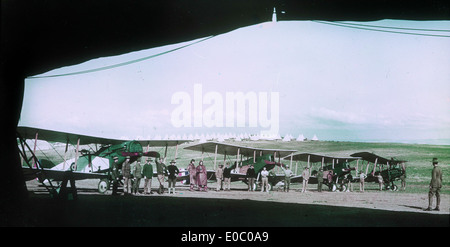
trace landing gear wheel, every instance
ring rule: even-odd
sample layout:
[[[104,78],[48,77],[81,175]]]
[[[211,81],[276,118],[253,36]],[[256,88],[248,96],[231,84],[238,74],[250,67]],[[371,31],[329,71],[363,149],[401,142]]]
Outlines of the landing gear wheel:
[[[104,194],[109,188],[109,180],[103,179],[98,183],[98,192],[102,194]]]
[[[398,189],[399,188],[395,185],[391,186],[391,188],[392,191],[397,191]]]
[[[347,188],[347,186],[343,184],[342,186],[341,184],[340,190],[341,192],[345,192]]]

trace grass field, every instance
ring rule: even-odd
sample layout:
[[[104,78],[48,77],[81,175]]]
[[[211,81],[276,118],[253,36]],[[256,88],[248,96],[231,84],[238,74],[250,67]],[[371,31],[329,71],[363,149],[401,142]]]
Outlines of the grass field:
[[[431,162],[433,157],[437,157],[444,174],[442,193],[450,193],[450,183],[448,174],[450,170],[450,145],[405,144],[401,143],[375,143],[353,142],[321,141],[310,141],[302,142],[292,141],[288,142],[276,141],[242,141],[240,142],[223,142],[225,143],[260,148],[283,149],[296,150],[299,152],[305,152],[329,155],[330,156],[346,156],[358,152],[372,152],[380,156],[387,158],[393,157],[400,160],[407,160],[407,180],[408,192],[426,193],[428,190],[428,185],[430,181],[432,166]],[[190,160],[193,158],[198,162],[202,156],[202,153],[184,149],[185,147],[196,143],[187,143],[179,146],[177,153],[177,166],[180,168],[186,168]],[[57,164],[63,161],[64,157],[64,146],[58,146],[53,149],[41,150],[38,149],[36,153],[38,157],[48,159]],[[214,154],[205,153],[203,157],[205,165],[208,169],[213,169],[214,163]],[[167,163],[174,158],[176,151],[174,147],[168,149],[167,156]],[[298,171],[299,174],[306,165],[305,162],[298,162]],[[224,156],[218,154],[217,159],[218,164],[223,163]],[[227,156],[228,162],[235,162],[236,156]],[[164,154],[164,148],[155,148],[150,149]],[[74,152],[72,148],[66,156],[69,158],[74,156]],[[295,162],[292,169],[295,171]],[[287,159],[284,163],[290,163]],[[81,148],[90,148],[86,146]]]

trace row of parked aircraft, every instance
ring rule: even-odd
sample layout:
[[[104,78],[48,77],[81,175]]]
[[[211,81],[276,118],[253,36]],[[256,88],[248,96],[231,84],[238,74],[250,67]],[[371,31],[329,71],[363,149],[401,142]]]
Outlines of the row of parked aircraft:
[[[119,166],[125,161],[125,157],[129,156],[132,162],[144,157],[166,158],[168,147],[175,147],[175,159],[177,159],[178,146],[191,140],[123,140],[89,136],[57,131],[21,126],[17,128],[17,137],[20,144],[19,151],[23,161],[22,170],[27,181],[37,178],[42,182],[45,180],[50,182],[49,192],[53,192],[56,188],[50,181],[62,181],[70,171],[71,179],[77,180],[88,179],[99,179],[98,191],[103,194],[109,189],[111,182],[110,167],[113,162],[113,157],[119,157]],[[312,170],[309,183],[317,183],[317,172],[318,168],[323,168],[324,183],[332,190],[345,190],[344,178],[353,170],[366,173],[366,182],[378,182],[379,173],[383,178],[386,189],[397,190],[397,186],[393,183],[405,172],[404,160],[387,159],[369,152],[354,153],[347,157],[337,157],[320,154],[306,153],[300,153],[296,150],[274,149],[266,149],[242,146],[217,142],[203,142],[185,147],[185,149],[202,153],[202,160],[204,152],[214,154],[214,170],[208,170],[208,180],[215,180],[215,169],[218,164],[217,155],[223,155],[224,159],[223,164],[230,157],[237,157],[236,162],[232,162],[231,181],[241,181],[247,184],[246,172],[250,164],[253,164],[256,174],[260,173],[264,167],[269,171],[275,168],[285,169],[289,162],[291,169],[294,161],[307,162],[307,166]],[[36,158],[36,145],[32,148],[25,142],[30,139],[35,141],[40,140],[56,143],[66,143],[64,161],[56,165],[44,159]],[[277,174],[269,177],[269,184],[271,188],[278,183],[284,180],[284,174]],[[66,159],[67,152],[69,144],[76,146],[74,158]],[[184,170],[176,180],[189,183],[189,174]],[[86,150],[79,150],[81,145],[95,144],[96,149]],[[301,183],[303,179],[301,175],[297,175],[291,178],[291,183]],[[150,147],[165,147],[164,154],[154,151],[149,151]],[[261,186],[259,177],[253,186]],[[352,181],[358,181],[360,177],[356,176]],[[365,169],[363,160],[367,162]],[[330,172],[332,180],[328,180]],[[356,162],[356,166],[351,165]]]

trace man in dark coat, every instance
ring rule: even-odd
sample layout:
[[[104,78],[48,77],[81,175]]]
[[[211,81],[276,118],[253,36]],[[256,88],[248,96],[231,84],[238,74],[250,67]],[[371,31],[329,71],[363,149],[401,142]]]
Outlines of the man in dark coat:
[[[231,170],[229,163],[227,163],[225,168],[224,169],[223,174],[225,186],[224,190],[226,191],[227,189],[230,190],[231,182],[231,172],[232,168]]]
[[[324,180],[323,177],[323,170],[324,169],[320,168],[317,174],[318,186],[318,192],[322,192],[322,185]]]
[[[172,194],[175,194],[175,186],[178,174],[179,174],[179,170],[175,164],[176,164],[176,160],[172,160],[167,168],[168,172],[168,185],[169,195],[172,191]]]
[[[151,191],[151,186],[153,174],[153,167],[151,163],[152,159],[151,158],[147,158],[147,162],[144,165],[143,169],[144,185],[144,193],[146,194],[151,193],[149,194],[153,194],[152,189]]]
[[[441,209],[439,208],[440,202],[440,190],[442,186],[442,171],[440,167],[438,167],[438,162],[437,158],[433,158],[433,167],[430,185],[430,189],[428,195],[429,200],[429,204],[427,209],[424,210],[429,211],[431,211],[433,197],[436,195],[436,204],[435,211],[439,211]]]
[[[116,156],[114,157],[113,158],[113,162],[110,169],[111,169],[111,177],[113,185],[112,194],[113,195],[118,195],[117,191],[120,178],[119,167],[118,161],[118,157]]]
[[[130,193],[132,189],[131,184],[131,169],[130,158],[131,157],[127,156],[125,161],[122,166],[122,173],[124,180],[124,186],[123,191],[124,189],[124,194],[128,194]]]
[[[248,191],[254,191],[254,186],[256,177],[256,173],[253,164],[250,164],[249,168],[247,170],[246,175],[248,183]]]

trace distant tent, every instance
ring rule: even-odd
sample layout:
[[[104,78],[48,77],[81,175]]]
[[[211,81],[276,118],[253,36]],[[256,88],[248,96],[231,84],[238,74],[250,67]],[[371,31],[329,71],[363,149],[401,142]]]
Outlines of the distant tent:
[[[315,141],[319,141],[319,140],[315,134],[314,137],[310,140]]]
[[[302,134],[301,134],[297,137],[296,141],[304,141],[305,139],[304,135]]]
[[[251,137],[250,135],[250,140],[255,141],[259,140],[260,139],[259,135],[252,135]]]
[[[288,134],[284,136],[282,140],[284,142],[292,141],[291,140],[291,135]]]

